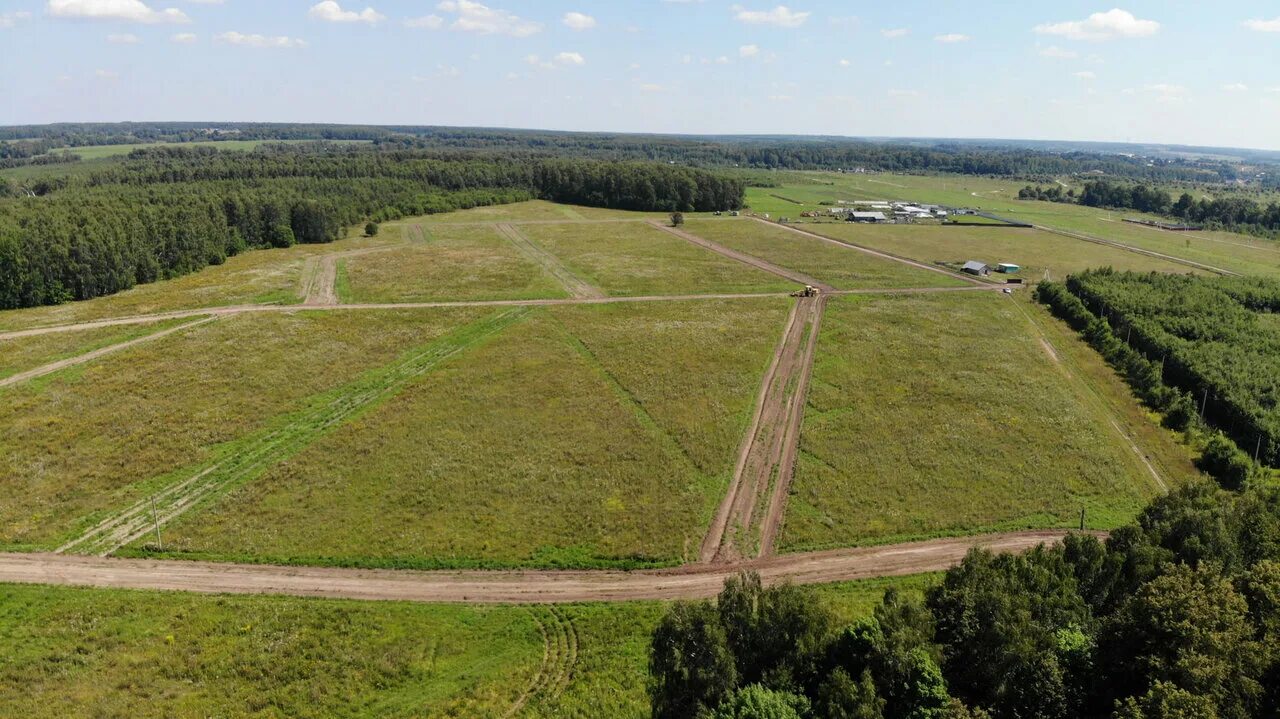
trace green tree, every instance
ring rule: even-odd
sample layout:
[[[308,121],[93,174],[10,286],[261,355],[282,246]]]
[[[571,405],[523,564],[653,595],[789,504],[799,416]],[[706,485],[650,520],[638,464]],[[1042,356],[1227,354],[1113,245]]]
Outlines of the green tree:
[[[671,225],[674,227],[681,227],[684,223],[684,214],[678,211],[671,213],[670,217]]]
[[[736,691],[717,707],[714,712],[706,712],[702,715],[712,719],[800,719],[809,715],[809,702],[805,697],[790,693],[771,690],[761,686],[752,684]]]
[[[371,221],[366,223],[364,230],[365,237],[373,237],[377,235],[379,231],[379,224]]]
[[[1211,698],[1197,695],[1179,688],[1167,682],[1158,682],[1142,697],[1128,697],[1113,715],[1113,719],[1218,719],[1219,715],[1214,702]]]
[[[653,718],[658,719],[686,719],[705,709],[713,709],[732,693],[737,685],[737,672],[720,617],[715,608],[706,602],[692,603],[677,602],[665,615],[654,632],[650,652],[649,671],[650,675],[649,690]]]
[[[885,701],[877,695],[877,690],[869,669],[863,669],[859,680],[854,681],[843,668],[838,667],[831,671],[819,687],[814,707],[817,715],[829,719],[883,719]]]

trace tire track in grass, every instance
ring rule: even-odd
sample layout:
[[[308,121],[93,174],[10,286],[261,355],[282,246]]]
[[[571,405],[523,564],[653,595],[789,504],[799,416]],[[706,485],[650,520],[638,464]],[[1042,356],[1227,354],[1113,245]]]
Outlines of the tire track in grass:
[[[509,718],[519,715],[531,701],[553,704],[568,687],[572,679],[572,672],[577,663],[579,648],[577,632],[571,618],[556,606],[548,605],[544,607],[532,607],[529,611],[543,638],[544,644],[543,660],[533,680],[503,716]]]
[[[345,386],[319,396],[308,407],[285,416],[271,426],[218,450],[219,458],[198,467],[182,470],[171,475],[172,484],[107,518],[55,550],[59,553],[106,555],[162,527],[200,503],[212,501],[238,486],[256,478],[269,468],[293,456],[336,427],[400,392],[412,381],[523,318],[531,310],[516,307],[478,320],[411,352],[394,363],[370,371]]]
[[[600,290],[578,276],[561,262],[559,258],[532,242],[525,234],[510,223],[502,223],[494,226],[500,235],[510,242],[518,251],[531,261],[537,264],[545,271],[557,280],[570,295],[576,298],[602,298],[606,295]]]

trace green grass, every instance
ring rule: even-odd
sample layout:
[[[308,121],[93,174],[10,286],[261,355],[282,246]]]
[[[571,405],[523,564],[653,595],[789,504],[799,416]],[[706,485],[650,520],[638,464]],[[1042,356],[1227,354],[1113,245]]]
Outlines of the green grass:
[[[521,228],[533,241],[557,257],[573,272],[611,296],[641,296],[659,294],[692,294],[790,291],[796,288],[794,283],[707,250],[644,223],[625,223],[528,225]]]
[[[952,287],[967,284],[962,281],[937,273],[922,270],[897,262],[877,257],[852,249],[848,249],[749,219],[722,220],[718,219],[689,219],[684,229],[701,237],[819,279],[839,289],[872,289],[914,287]]]
[[[447,213],[436,214],[402,221],[407,222],[425,224],[521,222],[521,221],[558,222],[588,220],[608,220],[621,219],[640,220],[656,217],[667,217],[666,213],[649,213],[559,204],[541,200],[531,201],[492,206],[487,206]]]
[[[0,311],[0,330],[15,329],[89,321],[97,319],[179,310],[246,304],[295,304],[302,301],[302,274],[308,258],[340,251],[385,245],[396,240],[369,239],[352,237],[334,243],[317,245],[298,245],[290,248],[254,250],[229,258],[225,263],[172,279],[142,285],[116,294],[89,300],[52,306]]]
[[[371,303],[503,299],[555,298],[568,296],[562,286],[534,262],[525,257],[493,228],[488,226],[434,227],[426,226],[427,242],[413,244],[403,248],[353,256],[346,260],[346,274],[354,301]]]
[[[544,308],[458,361],[424,377],[378,410],[353,421],[209,509],[185,517],[166,530],[165,550],[197,556],[278,562],[370,566],[632,566],[672,563],[695,556],[711,515],[728,482],[761,375],[781,331],[787,304],[780,300]]]
[[[644,718],[650,715],[646,691],[649,638],[668,605],[657,602],[567,605],[548,607],[434,605],[264,596],[213,596],[166,592],[0,585],[0,715],[36,719],[97,716],[160,717],[446,717],[503,716],[532,682],[543,660],[544,641],[539,622],[554,640],[551,667],[559,683],[531,695],[520,717]],[[820,586],[816,595],[848,623],[869,613],[889,585],[917,595],[936,580],[935,574]],[[575,641],[573,660],[562,648]]]
[[[1060,279],[1068,273],[1090,268],[1106,266],[1137,271],[1190,272],[1191,268],[1164,260],[1032,229],[946,226],[892,225],[861,225],[837,223],[814,225],[807,229],[826,236],[931,264],[956,267],[971,259],[993,265],[1009,261],[1023,268],[1019,276],[1030,282],[1040,280],[1047,269],[1054,278]]]
[[[198,318],[184,318],[137,325],[108,327],[0,340],[0,379],[55,362],[85,354],[102,348],[121,343],[193,321]]]
[[[1076,523],[1081,506],[1087,508],[1091,528],[1113,528],[1131,519],[1158,487],[1082,384],[1049,357],[1026,314],[1009,297],[985,294],[833,299],[824,318],[795,477],[780,545],[787,551],[1019,528],[1069,527]]]
[[[183,467],[199,465],[214,458],[217,446],[259,432],[276,418],[306,407],[311,400],[351,381],[365,371],[391,363],[409,348],[420,346],[478,316],[477,311],[459,309],[382,312],[300,312],[230,317],[115,353],[96,361],[0,391],[0,519],[0,543],[11,545],[53,544],[99,512],[129,505],[152,488],[149,484]]]

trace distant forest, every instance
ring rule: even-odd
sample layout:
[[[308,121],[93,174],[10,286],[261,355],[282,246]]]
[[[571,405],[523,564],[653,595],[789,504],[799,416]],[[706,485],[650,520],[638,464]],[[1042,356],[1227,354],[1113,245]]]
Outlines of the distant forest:
[[[221,152],[209,147],[164,147],[135,151],[126,159],[87,175],[58,175],[20,186],[0,179],[0,310],[86,299],[194,271],[248,249],[333,241],[354,224],[537,198],[618,209],[658,211],[704,211],[740,208],[745,187],[740,179],[697,169],[666,164],[538,157],[465,156],[419,150],[381,151],[359,146],[276,146],[249,152]]]
[[[1100,180],[1085,183],[1080,193],[1056,185],[1048,187],[1028,186],[1019,191],[1019,199],[1075,203],[1092,207],[1133,210],[1169,216],[1190,222],[1242,232],[1274,237],[1280,231],[1280,203],[1272,202],[1265,205],[1249,198],[1229,197],[1196,200],[1190,193],[1182,193],[1176,201],[1167,191],[1140,184],[1127,184]]]
[[[651,160],[700,167],[734,167],[764,169],[817,170],[863,169],[896,172],[941,172],[1028,178],[1090,173],[1140,180],[1216,183],[1238,179],[1237,165],[1220,159],[1146,158],[1096,150],[1053,151],[956,141],[871,141],[842,138],[771,136],[681,136],[440,127],[270,124],[258,123],[123,123],[119,124],[65,124],[0,128],[0,162],[40,157],[53,148],[116,144],[234,140],[363,140],[386,148],[516,153],[611,160]]]

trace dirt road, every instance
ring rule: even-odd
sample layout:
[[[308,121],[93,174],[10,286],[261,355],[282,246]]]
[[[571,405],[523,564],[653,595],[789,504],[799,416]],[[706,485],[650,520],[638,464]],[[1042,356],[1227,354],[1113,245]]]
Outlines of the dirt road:
[[[980,546],[999,552],[1017,552],[1062,539],[1064,531],[1028,531],[802,554],[790,554],[728,564],[690,566],[667,570],[626,572],[612,571],[438,571],[370,570],[143,560],[43,554],[0,554],[0,582],[185,591],[204,593],[262,594],[378,600],[495,604],[688,599],[711,597],[718,593],[725,578],[742,569],[756,570],[769,584],[784,581],[807,584],[942,571],[958,562],[971,547]]]
[[[764,377],[754,414],[741,448],[731,483],[703,540],[699,555],[700,562],[732,562],[755,553],[756,538],[772,540],[781,519],[782,499],[789,484],[799,438],[799,431],[820,319],[827,298],[821,296],[812,298],[799,298],[787,320],[782,340]],[[770,494],[766,512],[759,513],[756,506]]]
[[[833,287],[817,279],[796,271],[785,268],[749,254],[737,251],[680,229],[672,227],[657,220],[652,220],[648,223],[656,228],[699,246],[729,258],[802,285],[810,285],[825,291],[832,291]]]

